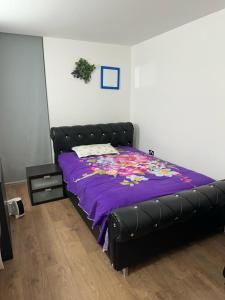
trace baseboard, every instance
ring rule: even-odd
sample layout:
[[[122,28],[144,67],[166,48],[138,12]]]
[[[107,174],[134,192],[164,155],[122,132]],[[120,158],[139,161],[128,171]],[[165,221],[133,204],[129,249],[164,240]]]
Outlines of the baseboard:
[[[26,183],[27,180],[25,179],[23,180],[16,181],[10,182],[5,182],[5,185],[13,184]]]

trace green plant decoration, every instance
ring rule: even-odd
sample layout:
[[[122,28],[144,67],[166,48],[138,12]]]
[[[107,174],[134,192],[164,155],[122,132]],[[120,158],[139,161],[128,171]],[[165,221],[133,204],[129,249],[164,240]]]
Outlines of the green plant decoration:
[[[91,76],[92,72],[96,69],[96,67],[93,63],[93,65],[89,64],[87,60],[83,58],[80,58],[78,62],[75,62],[76,68],[75,66],[75,70],[71,73],[75,78],[80,78],[78,79],[84,80],[85,83],[87,83],[91,80]]]

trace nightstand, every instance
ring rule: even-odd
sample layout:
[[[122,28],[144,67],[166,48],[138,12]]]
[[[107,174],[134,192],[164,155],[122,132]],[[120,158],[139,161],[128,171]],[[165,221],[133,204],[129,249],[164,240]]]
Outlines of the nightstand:
[[[64,190],[62,173],[59,167],[55,164],[46,164],[44,165],[34,166],[26,168],[27,180],[29,194],[32,205],[36,205],[52,201],[58,200],[64,198]]]

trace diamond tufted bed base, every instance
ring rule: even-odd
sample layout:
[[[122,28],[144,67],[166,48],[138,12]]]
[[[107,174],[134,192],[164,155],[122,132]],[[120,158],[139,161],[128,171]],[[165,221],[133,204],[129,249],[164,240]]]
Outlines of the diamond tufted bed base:
[[[178,247],[218,232],[223,231],[225,223],[225,180],[220,180],[210,184],[179,192],[175,194],[169,195],[146,201],[130,206],[121,208],[111,211],[107,219],[108,227],[108,256],[115,270],[123,270],[123,274],[127,274],[127,268],[175,247]],[[110,143],[114,146],[132,146],[133,140],[133,125],[130,123],[114,123],[110,124],[89,125],[51,128],[51,136],[54,148],[56,163],[59,153],[71,151],[71,147],[85,144]],[[92,231],[92,222],[87,218],[85,212],[78,206],[78,200],[75,195],[65,189],[65,191],[81,216],[96,237],[98,236],[98,228]]]
[[[157,199],[143,202],[137,205],[118,209],[111,212],[108,219],[109,237],[109,256],[113,265],[116,270],[120,270],[129,266],[134,263],[137,263],[153,255],[157,255],[161,252],[206,236],[223,230],[225,222],[225,180],[215,182],[209,185],[201,186],[192,190],[188,190],[172,195],[164,196]]]

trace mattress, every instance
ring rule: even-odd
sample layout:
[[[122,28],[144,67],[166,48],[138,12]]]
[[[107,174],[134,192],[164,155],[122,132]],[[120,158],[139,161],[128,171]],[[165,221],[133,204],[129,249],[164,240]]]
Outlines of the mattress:
[[[66,152],[59,155],[58,162],[62,170],[64,179],[67,185],[67,190],[71,192],[77,196],[79,200],[79,205],[86,213],[88,218],[93,221],[93,227],[99,225],[101,229],[98,242],[103,245],[107,228],[106,218],[112,210],[117,208],[124,207],[140,202],[153,199],[162,196],[193,188],[201,185],[208,184],[214,181],[213,179],[201,174],[163,160],[149,155],[133,147],[122,146],[117,148],[119,154],[92,156],[80,158],[73,152]]]

